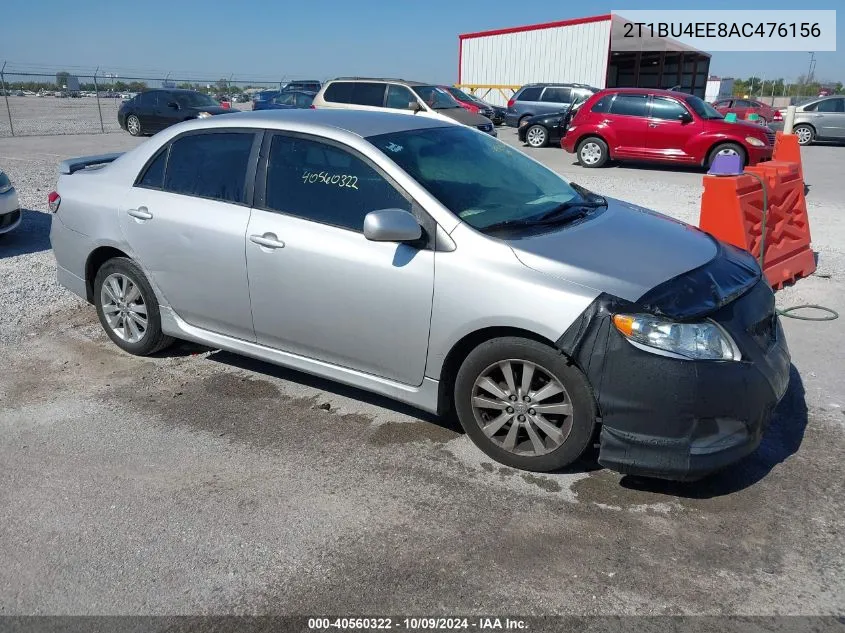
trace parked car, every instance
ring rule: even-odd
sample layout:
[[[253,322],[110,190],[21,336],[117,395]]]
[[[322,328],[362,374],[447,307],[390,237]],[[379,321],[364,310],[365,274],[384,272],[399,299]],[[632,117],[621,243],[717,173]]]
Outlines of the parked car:
[[[109,339],[129,354],[146,355],[163,349],[179,337],[304,371],[391,397],[433,413],[455,412],[468,437],[492,458],[515,468],[551,472],[572,463],[598,439],[600,463],[618,471],[677,479],[697,478],[754,452],[789,379],[790,359],[770,289],[753,256],[673,219],[586,191],[496,138],[439,119],[396,113],[323,109],[234,114],[181,123],[124,154],[65,160],[49,206],[54,213],[50,236],[60,284],[93,304]]]
[[[21,222],[22,214],[17,194],[9,177],[0,169],[0,235],[5,234],[15,229]]]
[[[798,138],[799,145],[808,145],[817,140],[845,140],[845,96],[839,95],[814,100],[797,107],[793,128],[793,132]],[[782,131],[784,122],[777,122],[770,126],[773,130]]]
[[[296,80],[288,83],[284,86],[283,91],[304,91],[318,93],[322,86],[322,82],[315,80]]]
[[[313,106],[318,109],[353,109],[400,113],[412,116],[419,116],[460,123],[474,128],[496,137],[495,125],[488,118],[465,110],[448,92],[434,85],[398,79],[348,77],[335,79],[325,83],[314,99]]]
[[[310,108],[316,93],[304,91],[284,91],[268,101],[260,101],[256,103],[253,109],[258,110],[289,109],[304,108]]]
[[[719,99],[713,103],[714,108],[722,114],[735,113],[738,119],[748,119],[748,115],[755,114],[759,116],[761,124],[766,124],[776,121],[782,121],[782,114],[775,108],[764,103],[748,99],[732,98]]]
[[[529,117],[539,114],[548,114],[566,111],[572,103],[583,101],[598,91],[598,89],[584,84],[563,83],[558,84],[537,83],[526,85],[520,88],[508,102],[505,116],[506,124],[512,127],[519,127]]]
[[[492,121],[495,114],[492,106],[469,94],[453,86],[445,85],[438,86],[447,92],[463,107],[469,111],[484,116]]]
[[[708,166],[717,154],[739,155],[744,164],[754,164],[771,159],[775,134],[767,127],[745,121],[727,122],[715,108],[698,97],[681,92],[635,88],[615,88],[600,91],[588,99],[576,112],[561,142],[566,151],[577,155],[580,164],[585,167],[601,167],[609,160],[630,160],[657,161]]]
[[[118,112],[118,120],[120,127],[134,136],[154,133],[178,122],[232,112],[206,94],[191,90],[175,89],[162,89],[141,92],[133,98],[122,103]]]
[[[256,107],[259,102],[269,101],[280,94],[280,90],[263,90],[253,94],[252,99],[253,109],[261,109]]]

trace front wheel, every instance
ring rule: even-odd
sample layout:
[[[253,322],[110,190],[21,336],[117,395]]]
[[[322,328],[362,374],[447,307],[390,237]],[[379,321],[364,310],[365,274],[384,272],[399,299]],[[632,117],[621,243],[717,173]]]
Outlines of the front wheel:
[[[463,362],[456,379],[454,397],[458,419],[469,437],[480,449],[496,461],[515,468],[540,472],[554,471],[569,465],[578,459],[589,445],[595,424],[595,408],[592,394],[585,376],[558,351],[537,341],[516,337],[504,337],[485,342],[472,351]]]
[[[525,138],[528,145],[535,148],[540,148],[545,146],[548,142],[548,131],[544,126],[537,124],[530,126],[526,132]]]
[[[579,163],[583,166],[589,168],[597,168],[602,166],[607,162],[609,154],[607,144],[601,139],[597,137],[588,137],[579,144],[576,152]]]
[[[720,155],[725,156],[739,156],[740,160],[740,168],[743,169],[747,161],[745,153],[742,147],[735,143],[722,143],[713,148],[709,156],[707,166],[709,169],[716,157]]]
[[[170,345],[174,340],[162,332],[159,307],[154,293],[140,268],[129,258],[114,258],[103,264],[98,271],[94,281],[94,298],[98,316],[103,328],[111,340],[119,347],[130,354],[143,356],[152,354]]]

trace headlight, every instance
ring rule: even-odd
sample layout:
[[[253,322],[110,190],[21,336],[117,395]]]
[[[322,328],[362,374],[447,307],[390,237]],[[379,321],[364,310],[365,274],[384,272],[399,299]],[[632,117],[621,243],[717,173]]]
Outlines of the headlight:
[[[198,113],[197,118],[204,119],[202,118],[207,118],[212,116],[212,114],[208,112],[203,112],[205,111]]]
[[[750,136],[745,139],[750,145],[758,147],[762,147],[767,146],[765,142],[755,137],[750,137]]]
[[[9,178],[4,172],[0,171],[0,194],[6,193],[12,189],[12,184]]]
[[[725,331],[714,322],[682,323],[664,320],[651,315],[635,315],[615,314],[613,318],[614,326],[633,344],[647,351],[651,349],[662,350],[676,357],[698,360],[741,360],[741,355],[735,343]]]
[[[522,127],[528,124],[528,120],[527,118],[523,118],[520,122],[518,127]]]

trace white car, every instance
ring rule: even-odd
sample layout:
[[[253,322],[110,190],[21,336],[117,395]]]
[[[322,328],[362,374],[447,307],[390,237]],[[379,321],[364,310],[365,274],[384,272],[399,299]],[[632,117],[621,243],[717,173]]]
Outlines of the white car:
[[[3,171],[0,171],[0,235],[4,234],[13,230],[20,224],[22,216],[17,194],[9,178]]]

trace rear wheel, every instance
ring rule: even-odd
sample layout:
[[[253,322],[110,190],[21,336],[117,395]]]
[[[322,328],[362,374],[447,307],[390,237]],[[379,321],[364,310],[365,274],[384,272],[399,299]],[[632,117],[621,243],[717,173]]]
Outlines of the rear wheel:
[[[741,146],[735,143],[723,143],[714,147],[711,151],[708,159],[707,166],[709,168],[717,156],[721,155],[726,156],[740,156],[741,168],[744,168],[747,161],[745,152]]]
[[[140,136],[142,132],[141,124],[139,118],[135,115],[130,115],[127,119],[127,129],[131,136]]]
[[[154,293],[140,268],[129,258],[114,258],[104,263],[97,272],[94,283],[94,298],[98,316],[102,326],[111,340],[119,347],[129,353],[142,356],[152,354],[170,345],[174,339],[162,333],[159,307]]]
[[[815,139],[815,131],[810,125],[800,124],[794,127],[793,132],[797,137],[799,145],[810,145]]]
[[[597,168],[602,166],[607,162],[609,154],[607,144],[601,139],[597,137],[588,137],[579,143],[576,153],[580,164],[585,167],[590,168]]]
[[[548,142],[548,131],[544,126],[537,124],[530,126],[526,132],[525,138],[528,145],[532,147],[539,148],[544,147]]]
[[[565,467],[578,459],[590,443],[595,423],[595,410],[591,391],[584,375],[558,351],[540,342],[517,337],[504,337],[485,342],[472,351],[463,362],[455,382],[455,406],[460,423],[472,441],[484,452],[497,461],[512,467],[539,472],[553,471]]]

